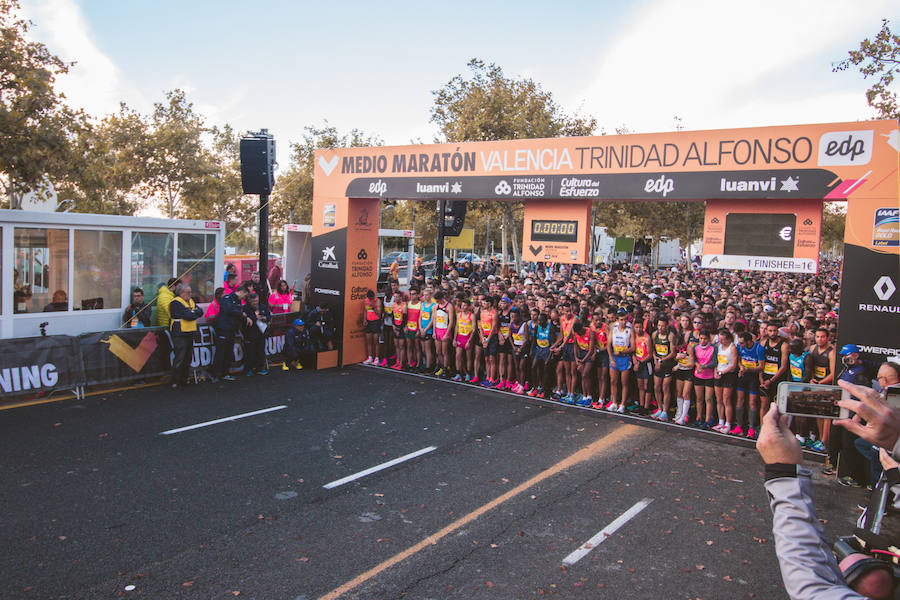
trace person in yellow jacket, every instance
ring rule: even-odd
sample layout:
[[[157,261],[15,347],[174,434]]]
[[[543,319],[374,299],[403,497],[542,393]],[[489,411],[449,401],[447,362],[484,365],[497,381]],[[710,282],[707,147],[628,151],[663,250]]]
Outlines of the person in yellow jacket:
[[[170,301],[168,307],[171,318],[170,329],[173,342],[174,357],[172,363],[170,384],[173,389],[185,385],[187,381],[188,369],[191,362],[192,349],[194,341],[198,334],[197,321],[203,314],[202,309],[198,308],[191,297],[191,286],[184,284],[176,284],[174,299]]]
[[[154,325],[168,328],[171,321],[171,316],[169,311],[169,307],[175,296],[173,292],[177,284],[181,283],[179,278],[170,278],[167,284],[159,287],[156,301],[157,305],[156,310]]]

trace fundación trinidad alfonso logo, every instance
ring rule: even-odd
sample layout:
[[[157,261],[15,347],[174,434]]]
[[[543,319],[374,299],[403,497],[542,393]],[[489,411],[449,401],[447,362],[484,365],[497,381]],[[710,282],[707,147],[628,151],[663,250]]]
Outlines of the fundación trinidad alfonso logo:
[[[121,360],[136,372],[140,372],[143,368],[157,347],[157,341],[156,334],[152,332],[147,332],[141,340],[137,347],[133,348],[125,341],[118,336],[114,334],[110,336],[109,340],[101,340],[101,342],[109,345],[109,351]]]

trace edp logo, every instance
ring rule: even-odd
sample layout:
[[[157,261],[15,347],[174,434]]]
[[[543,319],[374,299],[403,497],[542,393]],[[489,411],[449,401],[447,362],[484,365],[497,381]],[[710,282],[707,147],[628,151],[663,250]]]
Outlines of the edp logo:
[[[874,134],[873,130],[863,130],[859,131],[848,131],[828,132],[822,135],[819,142],[818,166],[863,165],[868,163],[871,159]]]

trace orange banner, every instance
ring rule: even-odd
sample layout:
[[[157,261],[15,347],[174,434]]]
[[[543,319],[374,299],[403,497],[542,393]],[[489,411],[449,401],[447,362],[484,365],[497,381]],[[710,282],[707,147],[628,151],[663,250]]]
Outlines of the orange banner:
[[[561,202],[535,201],[526,203],[524,217],[522,259],[528,261],[542,261],[575,264],[584,264],[589,262],[590,234],[589,230],[591,205],[590,201],[581,200]]]

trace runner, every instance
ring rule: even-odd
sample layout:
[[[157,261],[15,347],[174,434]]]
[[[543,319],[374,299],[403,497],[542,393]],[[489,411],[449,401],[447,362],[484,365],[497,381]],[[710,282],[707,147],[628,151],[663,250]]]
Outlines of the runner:
[[[836,353],[830,342],[828,329],[820,327],[815,330],[814,338],[815,342],[809,349],[813,370],[813,376],[809,383],[817,384],[830,385],[834,384]],[[830,419],[815,419],[818,432],[818,438],[826,447],[829,443],[830,431]],[[806,443],[809,446],[816,445],[814,436],[809,436]]]
[[[396,353],[393,341],[394,337],[393,332],[393,308],[395,291],[393,289],[394,285],[390,285],[386,291],[385,296],[382,302],[383,310],[382,344],[381,353],[382,359],[378,364],[382,367],[387,367],[390,360],[396,360]]]
[[[407,312],[406,328],[404,336],[407,359],[406,366],[408,371],[415,372],[419,372],[421,367],[421,362],[420,347],[418,343],[418,337],[422,303],[419,296],[419,289],[412,287],[409,290],[409,297],[406,308]]]
[[[676,333],[676,339],[678,343],[676,347],[676,365],[674,373],[676,386],[676,398],[678,409],[674,422],[681,425],[686,425],[689,421],[693,384],[694,359],[693,346],[697,344],[699,340],[697,333],[691,326],[693,321],[688,314],[682,314],[678,320],[678,329]]]
[[[546,398],[545,388],[546,382],[546,367],[550,359],[551,353],[551,347],[555,343],[557,335],[557,329],[553,326],[548,318],[548,314],[542,311],[539,315],[537,325],[535,329],[535,337],[534,352],[532,364],[532,369],[535,386],[533,390],[534,394],[528,394],[542,399]]]
[[[509,389],[513,392],[519,394],[525,394],[527,385],[526,370],[526,364],[528,357],[528,353],[529,331],[528,324],[522,320],[522,313],[517,306],[511,310],[511,321],[510,326],[512,346],[511,366],[513,375],[511,380],[512,385]]]
[[[379,363],[378,357],[379,339],[382,327],[382,308],[373,290],[368,290],[364,301],[365,321],[365,325],[364,330],[367,358],[364,362],[366,365]]]
[[[606,410],[624,413],[629,395],[629,386],[631,366],[631,356],[635,349],[633,329],[627,323],[627,312],[623,309],[619,309],[616,314],[616,324],[611,328],[610,337],[607,349],[610,357],[611,399],[605,407]]]
[[[581,393],[575,399],[575,405],[586,407],[592,405],[591,390],[591,373],[593,369],[593,357],[595,353],[595,346],[596,336],[578,320],[573,326],[575,361],[576,379],[580,385]]]
[[[484,387],[492,387],[496,382],[497,375],[496,370],[497,338],[498,324],[493,298],[483,294],[481,301],[481,308],[477,315],[478,326],[477,330],[478,342],[475,347],[475,374],[471,383],[479,384],[478,370],[483,358],[485,368],[484,379],[479,383]]]
[[[765,352],[762,346],[755,341],[751,333],[744,331],[739,336],[740,342],[738,349],[740,362],[738,371],[737,394],[737,407],[734,427],[728,432],[732,435],[741,436],[745,434],[743,427],[746,403],[749,395],[750,413],[750,423],[758,423],[760,415],[759,410],[759,381],[765,360]],[[755,439],[757,431],[750,425],[746,433],[747,437]]]
[[[467,295],[461,293],[458,302],[458,310],[456,314],[456,329],[453,344],[455,351],[455,363],[457,372],[453,379],[455,381],[463,381],[463,372],[465,382],[470,382],[475,378],[474,359],[474,343],[475,339],[474,328],[475,316],[471,309],[471,303]]]
[[[436,304],[432,298],[432,292],[430,287],[426,287],[422,292],[422,297],[421,310],[419,319],[418,343],[420,348],[421,364],[419,371],[420,373],[434,374],[437,370],[434,360],[433,340],[434,330],[434,312]]]
[[[390,367],[395,370],[402,370],[406,360],[406,329],[407,313],[406,298],[402,292],[396,292],[393,297],[393,336],[396,349],[396,353],[397,361]]]
[[[561,334],[556,343],[559,362],[557,369],[557,384],[560,388],[558,400],[570,404],[574,404],[575,366],[574,339],[572,335],[572,331],[577,318],[572,312],[569,302],[564,302],[561,306],[560,322]],[[562,394],[562,386],[565,386],[566,393]]]
[[[433,295],[436,302],[434,317],[434,337],[437,356],[438,369],[435,373],[436,376],[451,377],[451,365],[454,359],[451,355],[452,341],[452,334],[454,326],[455,311],[452,303],[446,300],[446,296],[444,290],[439,290]]]
[[[609,387],[609,355],[606,349],[608,345],[607,333],[608,329],[607,322],[603,311],[599,308],[595,307],[592,314],[591,328],[596,338],[595,345],[596,351],[594,355],[594,363],[597,368],[597,387],[598,393],[596,402],[602,406],[608,401]]]
[[[655,394],[658,404],[662,399],[662,406],[650,417],[658,420],[667,421],[669,417],[668,413],[671,401],[671,385],[676,353],[676,337],[674,332],[670,331],[668,317],[661,313],[657,318],[657,331],[653,336]]]
[[[789,346],[782,337],[780,331],[780,323],[774,320],[767,323],[765,329],[765,339],[763,346],[765,361],[760,378],[760,396],[762,403],[760,414],[764,415],[768,412],[769,402],[776,398],[778,383],[787,377],[789,364],[788,360],[789,352]],[[755,431],[759,430],[760,421],[754,421],[752,412],[750,426]]]
[[[714,412],[715,402],[714,379],[717,362],[717,347],[711,343],[710,334],[705,330],[698,333],[699,342],[693,347],[694,362],[695,366],[694,373],[693,387],[696,394],[696,420],[693,426],[706,430],[710,430],[710,423],[714,423]]]
[[[510,333],[511,311],[511,301],[509,297],[503,296],[499,302],[500,309],[497,315],[498,324],[497,341],[497,368],[498,372],[497,381],[493,387],[496,389],[506,390],[512,387],[512,347]]]
[[[649,416],[657,411],[651,412],[652,390],[648,383],[652,377],[653,371],[653,364],[651,350],[651,336],[645,332],[643,319],[636,319],[633,325],[635,340],[635,349],[632,361],[633,368],[637,385],[638,401],[638,406],[635,412],[642,416]]]
[[[738,354],[732,332],[724,327],[718,331],[717,354],[717,365],[715,371],[715,392],[717,404],[718,424],[710,428],[717,432],[726,434],[730,431],[733,417],[733,396],[737,381]]]

